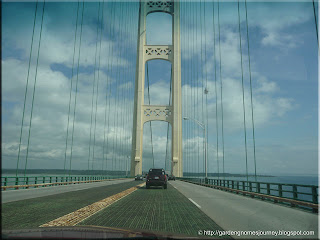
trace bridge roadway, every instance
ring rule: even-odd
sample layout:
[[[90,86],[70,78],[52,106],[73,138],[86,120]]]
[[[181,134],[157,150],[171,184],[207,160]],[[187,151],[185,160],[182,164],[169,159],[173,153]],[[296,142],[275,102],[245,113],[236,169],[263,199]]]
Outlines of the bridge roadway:
[[[90,183],[72,184],[66,185],[62,185],[46,187],[32,188],[28,189],[10,190],[2,191],[1,198],[2,203],[4,203],[34,198],[47,196],[64,193],[82,190],[98,187],[107,186],[132,181],[132,179],[116,179],[114,180],[110,180],[98,182]]]
[[[242,196],[180,181],[170,181],[167,190],[161,189],[147,189],[143,187],[83,221],[79,225],[92,225],[165,232],[170,232],[174,234],[186,234],[190,236],[199,236],[198,231],[210,230],[263,231],[281,230],[292,231],[315,231],[315,236],[306,236],[306,238],[318,239],[318,215],[300,210]],[[141,183],[126,179],[94,183],[70,185],[24,190],[13,190],[2,192],[2,229],[11,229],[34,228],[88,205],[115,194]],[[235,238],[248,238],[248,236],[231,236]],[[297,240],[304,236],[296,236]],[[256,238],[268,238],[267,236]],[[275,237],[269,236],[269,238],[279,238]]]

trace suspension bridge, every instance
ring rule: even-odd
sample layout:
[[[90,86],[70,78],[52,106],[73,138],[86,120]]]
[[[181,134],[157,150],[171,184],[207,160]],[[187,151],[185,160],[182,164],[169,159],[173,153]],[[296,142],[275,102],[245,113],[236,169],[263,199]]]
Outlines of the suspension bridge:
[[[259,3],[243,1],[230,2],[210,1],[104,1],[94,2],[80,1],[65,3],[42,1],[27,3],[2,2],[5,10],[3,21],[3,83],[4,91],[3,108],[2,199],[2,234],[6,237],[28,236],[49,237],[75,236],[79,238],[148,237],[160,236],[184,239],[189,237],[210,238],[318,238],[318,178],[276,181],[272,173],[296,171],[304,167],[311,172],[317,167],[317,159],[310,149],[317,142],[312,133],[303,136],[301,142],[291,142],[298,136],[292,133],[300,123],[289,124],[283,119],[295,106],[291,94],[280,92],[282,88],[297,90],[267,78],[278,79],[274,71],[283,79],[298,77],[300,68],[292,60],[293,49],[299,48],[295,54],[307,53],[305,95],[296,95],[312,103],[317,76],[318,32],[317,2],[311,1],[300,3]],[[150,168],[164,168],[167,174],[176,176],[177,181],[169,181],[168,189],[145,189],[145,183],[132,180],[137,175],[145,175]],[[279,151],[271,139],[277,138],[299,147]],[[314,123],[311,116],[299,119],[307,126],[304,132],[311,133]],[[307,159],[305,164],[295,158],[302,153]],[[298,144],[303,141],[310,141],[307,150]],[[286,131],[290,132],[288,140],[279,136]],[[260,69],[267,62],[271,62],[266,71]],[[18,12],[16,20],[12,18],[13,9]],[[294,12],[286,16],[286,8]],[[268,142],[272,147],[262,149]]]

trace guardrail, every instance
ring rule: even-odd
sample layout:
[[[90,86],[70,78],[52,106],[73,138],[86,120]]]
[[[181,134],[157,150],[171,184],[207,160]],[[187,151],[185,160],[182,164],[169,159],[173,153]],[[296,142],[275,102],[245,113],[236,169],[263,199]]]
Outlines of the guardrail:
[[[1,190],[25,188],[43,186],[41,187],[66,184],[79,183],[84,183],[95,182],[114,179],[125,178],[130,178],[127,176],[28,176],[24,177],[24,176],[20,177],[2,176],[1,179]]]
[[[248,195],[252,197],[257,197],[263,199],[267,199],[282,203],[288,203],[292,206],[301,206],[311,208],[314,212],[318,212],[319,205],[318,204],[318,186],[312,185],[286,184],[277,183],[259,182],[252,182],[231,180],[211,179],[189,178],[178,178],[181,180],[208,187],[234,192],[238,194]]]

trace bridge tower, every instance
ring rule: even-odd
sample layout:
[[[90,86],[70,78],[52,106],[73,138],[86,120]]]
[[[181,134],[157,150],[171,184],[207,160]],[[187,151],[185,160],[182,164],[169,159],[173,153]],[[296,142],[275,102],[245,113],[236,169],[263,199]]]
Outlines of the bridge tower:
[[[172,174],[178,177],[182,177],[183,173],[182,162],[182,118],[181,95],[181,64],[180,41],[180,10],[178,1],[158,1],[140,0],[138,33],[137,54],[135,85],[134,110],[133,123],[131,162],[131,176],[142,174],[142,161],[143,139],[143,127],[146,122],[151,121],[165,121],[170,123],[172,127],[172,153],[171,166]],[[144,105],[145,68],[146,61],[160,59],[170,61],[172,65],[172,106],[148,105]],[[154,12],[164,12],[172,15],[172,45],[146,45],[146,16]]]

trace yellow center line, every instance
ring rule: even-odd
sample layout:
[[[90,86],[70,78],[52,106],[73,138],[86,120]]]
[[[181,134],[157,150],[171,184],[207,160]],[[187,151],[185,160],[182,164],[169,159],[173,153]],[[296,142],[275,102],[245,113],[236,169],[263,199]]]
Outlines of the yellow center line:
[[[43,224],[38,227],[66,226],[74,226],[79,223],[95,214],[100,211],[109,206],[115,202],[128,195],[135,191],[139,188],[146,184],[144,183],[137,185],[119,193],[104,199],[87,206],[65,215],[61,217],[44,224]]]

